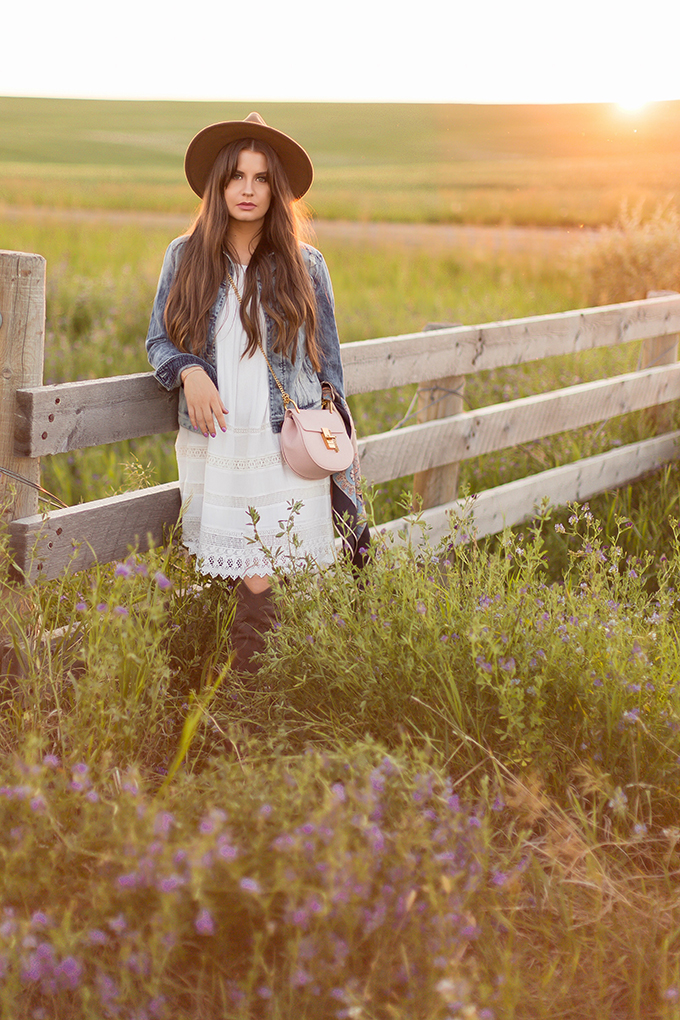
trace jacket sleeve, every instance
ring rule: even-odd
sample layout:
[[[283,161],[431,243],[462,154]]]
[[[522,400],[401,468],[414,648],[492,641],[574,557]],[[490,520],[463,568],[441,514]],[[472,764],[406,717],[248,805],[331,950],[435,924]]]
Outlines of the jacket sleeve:
[[[190,353],[180,351],[168,337],[164,320],[164,313],[170,289],[181,254],[183,238],[179,238],[172,242],[166,251],[151,315],[150,323],[146,341],[146,348],[148,359],[154,371],[154,376],[165,389],[171,390],[181,385],[181,373],[188,365],[198,365],[208,373],[213,382],[217,386],[217,379],[214,367],[204,359]]]
[[[309,268],[316,300],[317,322],[317,336],[321,365],[318,377],[320,382],[328,382],[333,386],[340,397],[345,401],[344,378],[340,350],[340,345],[335,316],[334,296],[329,271],[321,253],[312,248]]]

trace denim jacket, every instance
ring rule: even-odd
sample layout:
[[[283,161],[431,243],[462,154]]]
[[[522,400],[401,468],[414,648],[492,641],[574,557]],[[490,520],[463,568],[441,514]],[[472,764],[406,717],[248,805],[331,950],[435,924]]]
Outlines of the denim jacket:
[[[299,331],[296,357],[293,363],[286,355],[272,351],[276,328],[270,317],[265,314],[267,355],[282,386],[301,409],[321,406],[321,382],[329,382],[344,401],[344,384],[339,342],[334,312],[334,299],[329,273],[321,253],[311,246],[302,244],[302,255],[310,276],[316,300],[317,324],[317,340],[321,365],[320,373],[316,373],[306,353],[304,326]],[[215,330],[217,318],[226,300],[226,281],[222,282],[210,314],[207,343],[202,357],[178,350],[168,337],[164,322],[164,312],[170,288],[186,237],[182,236],[171,242],[165,255],[151,317],[146,343],[147,354],[156,379],[167,391],[180,387],[178,415],[179,425],[194,431],[189,417],[180,375],[188,365],[200,365],[217,386],[215,362]],[[269,401],[271,426],[274,432],[280,432],[284,417],[283,399],[270,371],[269,374]]]

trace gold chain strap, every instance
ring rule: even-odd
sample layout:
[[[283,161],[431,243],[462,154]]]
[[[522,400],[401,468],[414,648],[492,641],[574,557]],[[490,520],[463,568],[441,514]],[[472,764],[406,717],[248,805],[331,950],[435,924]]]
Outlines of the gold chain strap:
[[[286,392],[273,369],[262,344],[258,337],[257,343],[263,355],[275,382],[281,394],[285,409],[288,409],[288,404],[292,404],[299,413],[299,409],[296,403]],[[227,271],[227,277],[233,289],[238,301],[240,307],[242,305],[242,299],[236,284],[228,270]]]

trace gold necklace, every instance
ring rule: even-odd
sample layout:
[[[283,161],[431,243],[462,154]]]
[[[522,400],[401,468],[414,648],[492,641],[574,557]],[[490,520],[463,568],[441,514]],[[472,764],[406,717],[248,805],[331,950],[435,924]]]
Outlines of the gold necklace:
[[[237,286],[229,271],[227,269],[227,277],[233,289],[238,301],[239,305],[242,306],[242,299],[237,288]]]

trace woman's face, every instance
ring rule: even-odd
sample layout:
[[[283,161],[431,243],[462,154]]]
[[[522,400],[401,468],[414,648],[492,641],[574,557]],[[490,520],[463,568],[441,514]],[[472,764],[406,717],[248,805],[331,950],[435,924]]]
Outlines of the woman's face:
[[[261,227],[271,202],[271,189],[268,178],[266,157],[262,153],[244,150],[239,154],[237,166],[225,189],[225,199],[229,216],[235,220],[250,223]]]

